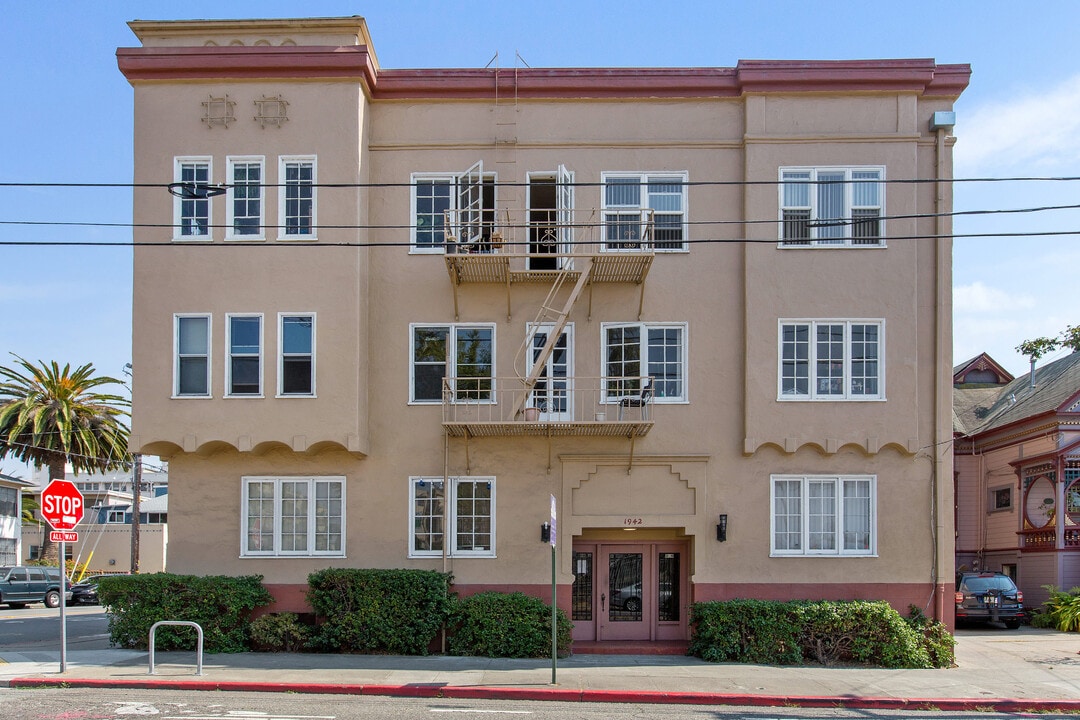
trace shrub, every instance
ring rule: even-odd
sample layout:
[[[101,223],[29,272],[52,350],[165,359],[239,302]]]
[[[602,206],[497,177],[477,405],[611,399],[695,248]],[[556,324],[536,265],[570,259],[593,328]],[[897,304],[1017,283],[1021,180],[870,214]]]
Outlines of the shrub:
[[[262,615],[251,622],[251,645],[254,650],[273,652],[299,652],[305,649],[312,635],[312,628],[300,622],[299,615],[289,612]]]
[[[929,656],[920,642],[918,633],[885,601],[823,601],[799,604],[799,612],[803,626],[800,639],[805,652],[824,665],[847,661],[890,668],[930,668]]]
[[[789,665],[802,663],[803,657],[798,641],[799,626],[793,604],[772,601],[750,600],[732,600],[734,601],[696,603],[692,608],[690,620],[693,630],[688,653],[713,662],[736,662]]]
[[[251,611],[272,601],[272,597],[261,583],[262,576],[192,576],[158,573],[145,575],[121,575],[102,578],[97,588],[100,602],[110,614],[109,627],[111,644],[126,648],[147,649],[150,629],[155,622],[166,620],[194,621],[200,625],[204,634],[204,650],[209,653],[224,652],[241,652],[248,649]],[[156,650],[195,649],[198,636],[193,628],[163,626],[156,631]]]
[[[945,668],[955,666],[955,639],[942,622],[929,618],[916,605],[910,605],[907,621],[920,637],[920,641],[927,653],[931,666],[938,668]]]
[[[693,630],[688,653],[713,662],[739,662],[782,665],[799,664],[808,659],[828,665],[838,662],[854,662],[892,668],[931,668],[930,646],[944,653],[943,628],[935,628],[928,634],[918,631],[885,602],[853,601],[806,601],[780,602],[748,600],[698,603],[692,608],[691,619]]]
[[[517,658],[550,658],[552,642],[551,607],[537,598],[518,592],[513,593],[483,592],[459,601],[448,624],[451,630],[449,652],[454,655]],[[557,653],[561,658],[569,655],[572,638],[572,624],[562,610],[556,610],[557,634],[556,641]]]
[[[330,652],[413,654],[425,655],[450,613],[449,575],[433,571],[415,570],[375,570],[330,568],[309,575],[308,601],[322,623],[309,644],[314,649]]]
[[[1032,624],[1038,627],[1055,629],[1066,632],[1075,632],[1080,631],[1080,587],[1075,587],[1067,591],[1062,591],[1051,585],[1043,586],[1051,596],[1044,602],[1040,611],[1032,619]]]

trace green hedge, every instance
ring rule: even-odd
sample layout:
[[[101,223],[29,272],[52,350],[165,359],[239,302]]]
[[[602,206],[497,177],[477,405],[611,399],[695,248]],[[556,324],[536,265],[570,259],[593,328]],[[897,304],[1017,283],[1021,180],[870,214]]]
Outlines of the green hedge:
[[[953,640],[941,623],[927,619],[919,612],[907,621],[885,601],[803,601],[787,602],[737,600],[695,604],[691,613],[692,633],[689,654],[714,662],[737,662],[786,665],[816,662],[827,665],[839,662],[848,662],[891,668],[947,667],[953,663]]]
[[[251,611],[274,600],[261,583],[262,576],[193,576],[158,573],[145,575],[121,575],[102,578],[98,586],[99,600],[109,614],[110,642],[119,647],[144,649],[148,647],[149,631],[155,622],[166,620],[194,621],[202,627],[204,635],[204,650],[209,653],[246,651],[248,647]],[[156,650],[196,649],[197,634],[194,628],[162,626],[155,633]]]
[[[320,623],[310,643],[311,648],[319,651],[347,653],[383,653],[409,655],[425,655],[451,612],[450,576],[439,572],[415,570],[328,569],[309,574],[308,600]]]
[[[551,607],[537,598],[518,592],[513,593],[483,592],[459,601],[448,624],[450,629],[449,652],[454,655],[518,658],[550,658],[552,642],[551,621]],[[563,611],[557,609],[557,652],[560,657],[569,656],[572,639],[572,625]]]

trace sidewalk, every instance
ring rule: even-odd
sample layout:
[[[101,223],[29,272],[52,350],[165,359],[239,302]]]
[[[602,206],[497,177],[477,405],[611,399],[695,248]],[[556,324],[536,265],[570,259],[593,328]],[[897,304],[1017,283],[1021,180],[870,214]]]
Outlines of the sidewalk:
[[[551,660],[516,660],[435,656],[421,657],[256,653],[204,655],[203,676],[195,676],[195,652],[156,653],[156,674],[148,675],[148,652],[126,650],[68,651],[66,673],[59,673],[59,652],[0,653],[0,686],[21,687],[53,686],[227,690],[566,701],[911,709],[1022,711],[1080,711],[1080,635],[1024,627],[1017,631],[994,629],[963,631],[958,638],[955,668],[940,670],[893,670],[858,668],[788,667],[707,663],[687,656],[579,655],[559,660],[553,686]]]

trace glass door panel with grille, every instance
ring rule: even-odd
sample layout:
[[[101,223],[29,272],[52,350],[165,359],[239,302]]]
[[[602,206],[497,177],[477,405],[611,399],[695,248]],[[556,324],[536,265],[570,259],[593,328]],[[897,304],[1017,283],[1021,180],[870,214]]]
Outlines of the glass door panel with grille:
[[[541,420],[558,421],[569,421],[573,419],[571,370],[572,364],[572,326],[568,325],[561,333],[529,397],[529,406],[539,408]],[[530,362],[535,363],[549,337],[551,326],[542,326],[533,333]]]

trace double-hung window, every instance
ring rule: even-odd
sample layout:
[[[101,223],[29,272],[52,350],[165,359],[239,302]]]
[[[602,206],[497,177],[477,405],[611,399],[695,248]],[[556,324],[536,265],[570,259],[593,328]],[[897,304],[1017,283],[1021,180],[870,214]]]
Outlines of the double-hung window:
[[[779,377],[778,400],[880,400],[885,398],[884,377],[884,320],[779,320]]]
[[[178,315],[174,316],[175,332],[174,396],[210,397],[210,343],[211,315]]]
[[[851,167],[829,168],[780,168],[780,242],[782,247],[831,247],[884,246],[883,219],[884,197],[884,167]]]
[[[243,477],[242,483],[241,556],[331,556],[344,557],[345,537],[344,515],[345,477],[329,476],[325,477]]]
[[[771,479],[771,556],[843,555],[871,556],[876,554],[876,476],[808,476],[774,475]]]
[[[174,197],[174,238],[180,240],[211,240],[211,200],[207,191],[211,178],[212,163],[210,157],[184,157],[175,159],[174,174],[174,182],[180,183],[185,191]]]
[[[411,390],[410,401],[418,403],[442,403],[444,382],[448,384],[453,402],[490,402],[494,400],[495,385],[494,364],[495,328],[493,324],[453,324],[449,325],[410,325],[411,340],[410,371]]]
[[[473,171],[465,174],[415,173],[411,176],[412,190],[412,252],[444,252],[447,231],[446,222],[448,216],[453,222],[456,218],[460,226],[449,229],[451,234],[463,235],[460,225],[479,231],[479,239],[465,247],[470,252],[492,252],[491,237],[495,219],[496,192],[494,174]]]
[[[227,239],[263,239],[263,194],[264,162],[262,157],[230,157],[228,160],[230,184],[228,195]]]
[[[616,401],[622,396],[638,394],[647,379],[651,379],[652,397],[655,402],[678,402],[686,400],[687,358],[686,325],[681,323],[664,324],[652,323],[635,323],[625,324],[603,323],[602,330],[604,367],[602,373],[605,400]]]
[[[449,546],[445,548],[448,555],[459,557],[495,557],[495,477],[453,477],[449,479],[451,495],[447,501],[443,477],[411,477],[410,482],[410,557],[439,556],[443,554],[448,530],[450,535]]]
[[[316,159],[312,157],[280,157],[279,239],[314,239],[316,235],[317,220],[316,213]]]
[[[279,314],[279,337],[280,348],[278,373],[279,381],[279,396],[315,396],[315,316],[312,312],[304,314]]]
[[[658,251],[686,251],[686,191],[688,175],[684,172],[660,173],[620,173],[602,173],[603,195],[604,250],[612,251],[623,250],[654,249]]]
[[[227,396],[258,396],[262,394],[262,315],[227,315],[228,336],[227,341],[228,352],[227,373]]]

